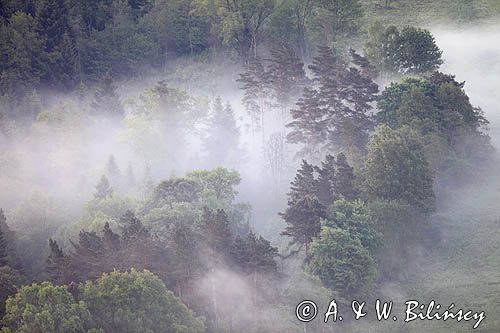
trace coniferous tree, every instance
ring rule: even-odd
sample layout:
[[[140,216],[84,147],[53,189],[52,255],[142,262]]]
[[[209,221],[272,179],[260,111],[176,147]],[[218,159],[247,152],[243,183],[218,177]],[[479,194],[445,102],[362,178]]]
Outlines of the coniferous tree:
[[[314,76],[313,80],[314,88],[305,87],[303,97],[297,102],[297,109],[291,111],[293,119],[287,126],[293,129],[288,136],[289,141],[293,143],[304,143],[303,153],[316,157],[324,151],[344,149],[356,155],[363,151],[368,137],[368,131],[373,127],[370,114],[371,108],[371,102],[375,100],[378,87],[366,73],[370,73],[364,60],[354,52],[353,57],[353,66],[350,66],[337,55],[335,50],[321,45],[318,49],[318,55],[313,59],[313,63],[309,66]]]
[[[64,35],[69,32],[68,9],[66,3],[66,1],[62,0],[50,1],[52,0],[38,0],[35,5],[35,16],[37,24],[37,30],[40,35],[44,36],[45,42],[45,47],[47,52],[53,51],[63,40]]]
[[[335,162],[336,171],[336,175],[333,180],[333,184],[334,190],[338,197],[336,199],[354,200],[359,198],[360,192],[357,186],[353,167],[349,166],[346,156],[342,153],[338,153]]]
[[[108,177],[108,178],[115,187],[119,185],[120,180],[121,176],[120,170],[117,164],[113,155],[110,155],[108,161],[106,165],[106,173]]]
[[[321,167],[315,167],[315,171],[318,173],[318,177],[317,184],[315,192],[317,197],[322,204],[326,207],[332,204],[336,196],[334,183],[335,184],[336,179],[337,175],[335,168],[335,157],[329,154],[327,154],[325,160],[321,163]]]
[[[290,46],[282,45],[271,50],[271,59],[268,71],[269,83],[273,93],[273,96],[279,107],[285,110],[294,101],[301,91],[306,82],[306,77],[303,63]]]
[[[238,151],[239,143],[239,132],[234,115],[234,111],[228,102],[224,108],[221,98],[217,97],[214,103],[212,115],[209,124],[208,135],[205,142],[205,149],[208,153],[211,164],[218,165],[227,162],[228,157],[230,157],[232,152],[236,153]]]
[[[49,255],[46,261],[46,271],[48,275],[50,280],[55,283],[65,283],[67,279],[66,280],[65,276],[68,272],[64,270],[68,268],[65,264],[65,257],[64,253],[55,240],[49,238],[49,243],[50,251]]]
[[[237,81],[241,83],[244,94],[243,103],[252,121],[252,134],[259,130],[265,131],[264,118],[269,95],[269,75],[264,66],[260,58],[257,57],[249,61],[246,71],[242,73]]]
[[[121,103],[111,76],[108,72],[101,81],[96,91],[95,90],[94,98],[91,104],[94,111],[94,113],[106,116],[107,117],[122,117],[124,113],[123,107]]]
[[[94,198],[99,199],[107,199],[108,197],[112,197],[113,193],[113,189],[110,184],[108,178],[104,175],[103,175],[100,180],[98,184],[96,186],[96,191],[94,195]]]
[[[207,245],[214,253],[215,257],[224,256],[228,254],[231,244],[232,236],[227,215],[222,209],[218,209],[215,212],[204,206],[202,219],[201,230]]]
[[[321,228],[321,219],[326,217],[325,207],[320,203],[316,196],[307,195],[290,205],[288,207],[285,212],[280,214],[287,224],[287,228],[280,234],[292,237],[292,243],[297,243],[301,245],[305,245],[306,257],[308,254],[309,245],[313,239],[319,235]]]

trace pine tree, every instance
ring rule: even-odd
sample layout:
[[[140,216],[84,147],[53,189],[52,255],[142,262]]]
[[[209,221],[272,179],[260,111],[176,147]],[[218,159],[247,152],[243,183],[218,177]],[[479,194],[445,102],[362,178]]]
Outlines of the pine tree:
[[[301,168],[298,170],[293,182],[291,184],[291,190],[288,194],[289,200],[288,199],[289,205],[294,203],[306,196],[311,195],[315,195],[315,190],[317,187],[317,181],[314,176],[314,166],[303,159],[302,163]]]
[[[249,62],[246,71],[242,73],[237,81],[241,83],[244,94],[243,103],[252,121],[252,130],[253,134],[259,130],[265,131],[265,126],[264,120],[267,102],[269,95],[269,75],[264,66],[260,58],[256,57]]]
[[[121,103],[111,76],[108,72],[102,80],[100,84],[95,92],[93,101],[92,101],[91,105],[95,113],[109,117],[122,117],[124,113],[123,107]]]
[[[99,199],[107,199],[108,197],[112,197],[113,193],[113,189],[110,185],[108,178],[104,175],[103,175],[100,180],[99,182],[96,186],[96,193],[94,194],[94,198]]]
[[[304,65],[300,58],[295,53],[291,47],[282,45],[282,46],[271,49],[271,60],[268,71],[270,89],[272,89],[274,97],[279,107],[286,110],[290,104],[294,101],[301,91],[306,82],[306,77],[304,69]]]
[[[313,81],[314,88],[306,87],[303,96],[297,104],[297,109],[292,111],[293,120],[287,126],[293,129],[288,136],[289,141],[293,143],[301,143],[305,144],[301,152],[316,157],[324,151],[344,149],[355,152],[364,150],[368,136],[368,131],[373,127],[370,113],[371,109],[371,103],[375,100],[378,87],[366,73],[370,73],[366,60],[355,53],[352,53],[354,58],[352,67],[338,56],[334,50],[328,47],[320,46],[317,55],[309,67],[314,75]]]

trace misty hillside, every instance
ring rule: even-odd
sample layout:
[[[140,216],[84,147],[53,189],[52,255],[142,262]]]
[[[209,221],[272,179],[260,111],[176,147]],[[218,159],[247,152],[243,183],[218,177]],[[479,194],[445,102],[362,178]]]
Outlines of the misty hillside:
[[[500,119],[497,111],[500,70],[500,2],[495,0],[458,1],[364,0],[5,0],[0,0],[0,333],[142,332],[192,333],[203,332],[500,332],[500,222],[500,177],[497,173]],[[377,301],[394,302],[386,318],[377,318]],[[356,309],[367,314],[356,319]]]

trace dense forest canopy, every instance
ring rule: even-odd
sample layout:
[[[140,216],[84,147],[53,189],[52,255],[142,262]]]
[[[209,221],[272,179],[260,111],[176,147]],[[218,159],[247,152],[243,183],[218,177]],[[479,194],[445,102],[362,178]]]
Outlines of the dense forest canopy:
[[[298,302],[312,298],[325,308],[333,298],[349,309],[351,300],[451,297],[444,284],[455,290],[466,284],[479,293],[470,302],[462,295],[452,295],[453,303],[476,307],[478,296],[489,296],[498,276],[497,209],[499,178],[494,172],[498,157],[494,147],[497,104],[481,97],[497,86],[500,51],[491,46],[463,66],[441,46],[443,28],[459,35],[468,26],[489,21],[497,32],[500,9],[495,0],[471,1],[349,0],[29,0],[1,0],[0,13],[0,332],[277,332],[460,331],[468,324],[426,323],[407,327],[402,323],[380,323],[370,316],[364,322],[347,319],[329,326],[320,319],[304,324],[294,316]],[[468,88],[473,68],[487,68],[489,89]],[[481,302],[490,314],[499,309],[496,297]],[[493,332],[500,322],[492,318],[481,324]],[[472,266],[483,268],[474,278],[465,276]],[[469,265],[474,257],[484,261],[482,266]],[[470,30],[473,37],[481,38],[481,30]]]

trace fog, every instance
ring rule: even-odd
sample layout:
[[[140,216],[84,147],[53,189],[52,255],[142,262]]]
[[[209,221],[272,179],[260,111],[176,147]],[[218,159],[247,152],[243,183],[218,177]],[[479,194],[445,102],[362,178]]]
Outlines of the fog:
[[[224,67],[224,62],[205,63],[202,67],[197,60],[182,59],[172,64],[167,72],[153,73],[145,77],[116,83],[125,111],[125,117],[119,121],[87,116],[91,92],[82,100],[76,95],[62,95],[49,99],[34,124],[19,133],[10,133],[9,138],[0,136],[0,202],[7,215],[10,227],[21,235],[29,235],[43,228],[47,233],[44,241],[56,234],[61,225],[70,227],[78,222],[88,201],[92,200],[96,185],[106,169],[110,156],[114,157],[123,177],[131,167],[137,183],[133,188],[115,188],[118,194],[141,202],[145,198],[140,188],[150,177],[155,184],[174,176],[181,177],[189,171],[223,166],[235,169],[241,174],[242,181],[238,188],[237,202],[249,203],[252,207],[250,227],[271,241],[284,256],[288,253],[287,240],[280,236],[284,223],[278,215],[286,204],[286,195],[300,160],[294,157],[297,147],[286,144],[282,151],[268,152],[272,143],[278,146],[283,143],[285,130],[283,125],[289,119],[277,109],[272,109],[264,120],[264,129],[256,134],[252,132],[250,120],[241,101],[243,97],[236,80],[241,69],[236,65]],[[500,26],[487,25],[457,30],[441,27],[431,29],[443,53],[444,63],[440,70],[456,75],[458,82],[466,81],[465,90],[470,97],[473,105],[482,107],[490,123],[489,127],[494,147],[500,147],[500,115],[498,108],[500,85]],[[268,312],[279,315],[283,309],[269,309],[262,305],[257,313],[247,310],[253,306],[253,288],[235,272],[223,268],[200,278],[197,285],[199,293],[218,287],[219,316],[233,317],[231,324],[241,332],[257,318],[265,318],[263,326],[272,325]],[[206,159],[203,142],[216,96],[221,96],[223,103],[229,102],[233,108],[240,135],[238,156],[216,161]],[[140,111],[147,93],[159,80],[165,80],[169,87],[183,88],[200,102],[194,114],[167,128],[160,119]],[[23,221],[19,212],[33,200],[47,200],[47,211],[42,213],[43,218]],[[403,287],[385,283],[378,291],[385,297],[403,298],[411,294]],[[303,278],[300,291],[311,289],[311,296],[323,297],[318,283],[308,276]],[[461,200],[453,206],[459,216],[471,214],[466,204],[471,198],[458,193],[452,200]],[[284,269],[290,276],[279,282],[285,285],[292,279],[293,271],[301,269],[296,263],[286,263]],[[279,170],[273,170],[273,154],[280,154]],[[297,302],[295,293],[289,291],[287,302]],[[426,271],[424,258],[415,271]],[[450,208],[438,207],[438,214]],[[265,286],[272,291],[274,281]],[[35,229],[30,225],[34,220],[38,224]],[[208,295],[209,302],[215,301]],[[493,181],[489,186],[497,186]]]

